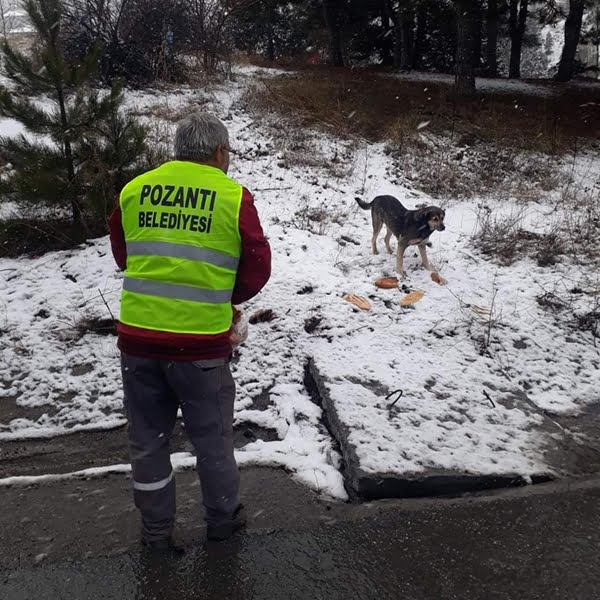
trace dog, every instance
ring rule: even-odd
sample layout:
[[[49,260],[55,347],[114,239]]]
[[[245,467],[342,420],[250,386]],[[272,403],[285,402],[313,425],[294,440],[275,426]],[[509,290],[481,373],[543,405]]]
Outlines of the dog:
[[[407,210],[398,199],[389,195],[376,196],[372,202],[368,203],[357,197],[355,200],[362,209],[371,211],[373,228],[372,245],[372,251],[374,255],[379,254],[377,247],[377,239],[384,224],[388,228],[384,239],[388,253],[393,254],[389,239],[393,236],[398,240],[396,269],[400,279],[406,277],[403,264],[404,254],[408,246],[414,245],[418,246],[424,269],[433,270],[427,257],[426,246],[432,233],[436,231],[445,231],[444,223],[445,211],[438,206],[427,206],[414,210]]]

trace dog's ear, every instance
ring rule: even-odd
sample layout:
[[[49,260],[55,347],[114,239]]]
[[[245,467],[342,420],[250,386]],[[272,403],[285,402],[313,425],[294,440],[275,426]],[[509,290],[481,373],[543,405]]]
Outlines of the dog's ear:
[[[434,207],[429,206],[423,208],[421,214],[419,217],[426,221],[428,221],[437,214],[437,212]]]
[[[430,206],[426,208],[426,216],[427,220],[430,220],[436,216],[442,219],[445,217],[445,211],[442,209],[438,207],[434,206]]]

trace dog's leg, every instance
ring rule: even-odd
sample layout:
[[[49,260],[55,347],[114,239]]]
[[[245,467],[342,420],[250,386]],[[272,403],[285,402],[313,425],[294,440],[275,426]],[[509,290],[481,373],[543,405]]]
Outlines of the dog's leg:
[[[423,267],[427,270],[432,271],[433,269],[430,263],[429,262],[426,249],[426,242],[424,242],[418,245],[418,246],[421,257]]]
[[[372,252],[375,256],[379,254],[377,246],[377,239],[380,233],[383,226],[383,220],[380,215],[376,212],[372,211],[373,232],[372,241]]]
[[[385,242],[386,248],[389,253],[389,254],[393,254],[393,250],[390,244],[390,242],[392,235],[393,235],[391,230],[388,227],[387,230],[385,237]]]
[[[398,274],[398,278],[401,280],[408,276],[404,270],[403,263],[404,254],[407,246],[402,243],[399,238],[398,242],[397,253],[397,265],[396,269]]]

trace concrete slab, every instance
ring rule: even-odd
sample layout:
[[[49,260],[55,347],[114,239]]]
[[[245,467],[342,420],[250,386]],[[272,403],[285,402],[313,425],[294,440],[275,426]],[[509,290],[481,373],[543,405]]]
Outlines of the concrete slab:
[[[344,475],[351,494],[366,499],[449,494],[542,482],[567,474],[583,474],[578,455],[591,452],[575,442],[569,431],[542,412],[530,402],[524,392],[496,373],[482,373],[478,368],[462,365],[451,377],[435,370],[436,355],[422,353],[416,360],[408,350],[394,349],[394,342],[372,334],[373,354],[368,360],[355,349],[369,347],[369,342],[339,344],[315,344],[314,358],[309,363],[307,385],[313,387],[313,394],[325,411],[330,431],[338,441],[345,461]],[[477,387],[480,392],[474,398],[473,391]],[[600,463],[595,460],[594,471]]]

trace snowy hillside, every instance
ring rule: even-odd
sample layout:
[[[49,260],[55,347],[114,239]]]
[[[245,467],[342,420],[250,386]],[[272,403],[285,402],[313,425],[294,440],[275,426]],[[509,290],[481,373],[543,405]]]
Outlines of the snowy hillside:
[[[571,326],[570,316],[547,311],[538,298],[548,292],[569,296],[575,313],[589,310],[588,297],[571,290],[599,288],[596,269],[567,259],[543,268],[526,258],[511,266],[500,266],[476,251],[471,242],[484,202],[446,200],[447,230],[432,236],[431,260],[448,284],[440,287],[421,269],[412,249],[407,252],[408,287],[423,291],[425,296],[409,309],[401,306],[402,290],[378,290],[373,283],[379,277],[393,274],[394,259],[386,253],[370,255],[370,217],[353,202],[356,195],[369,199],[378,194],[394,194],[409,208],[433,201],[403,182],[391,184],[389,159],[380,145],[365,147],[306,131],[313,156],[302,165],[286,165],[276,133],[244,112],[237,103],[241,92],[256,71],[246,68],[233,83],[220,86],[208,95],[194,90],[128,93],[128,106],[155,124],[159,114],[184,111],[205,102],[226,121],[237,156],[230,174],[253,191],[262,222],[273,248],[273,277],[265,290],[245,308],[249,315],[259,309],[272,309],[274,320],[250,326],[250,337],[235,360],[235,376],[239,387],[235,419],[275,430],[279,441],[254,441],[238,453],[240,461],[284,466],[302,482],[333,497],[345,498],[338,447],[323,424],[321,411],[304,384],[309,358],[323,378],[338,418],[347,429],[347,439],[365,472],[412,474],[451,472],[529,477],[557,471],[546,455],[564,434],[548,425],[553,415],[577,412],[596,400],[600,379],[600,353],[590,332]],[[17,404],[21,415],[0,425],[0,453],[3,440],[55,435],[81,429],[111,428],[123,423],[118,354],[114,337],[79,331],[85,319],[108,319],[118,313],[121,276],[113,262],[107,237],[75,250],[48,254],[40,258],[0,259],[0,402]],[[550,192],[547,201],[524,206],[511,199],[484,200],[494,215],[521,211],[528,228],[535,232],[551,228],[561,213],[555,209],[559,192]],[[573,169],[593,187],[600,181],[597,157],[581,155]],[[368,297],[373,309],[363,313],[342,298],[346,292]],[[386,395],[400,388],[404,395],[392,408]],[[1,133],[13,133],[12,122],[0,122]],[[162,120],[161,127],[173,130],[174,123]]]

